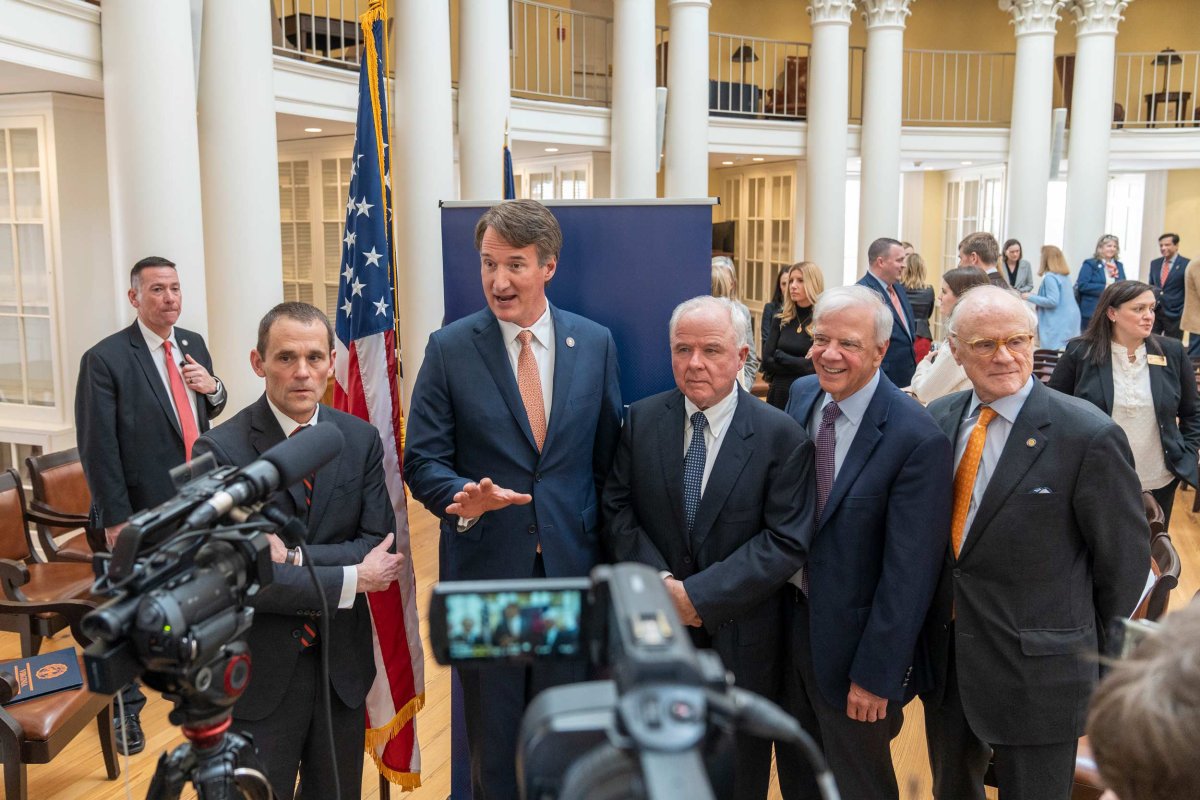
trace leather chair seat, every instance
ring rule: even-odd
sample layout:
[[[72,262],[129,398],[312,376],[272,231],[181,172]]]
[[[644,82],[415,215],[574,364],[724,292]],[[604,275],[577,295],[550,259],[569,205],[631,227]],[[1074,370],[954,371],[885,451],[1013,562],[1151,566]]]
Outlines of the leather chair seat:
[[[91,563],[93,555],[93,551],[84,534],[80,534],[73,537],[60,545],[58,553],[60,557],[64,557],[83,562]]]
[[[62,691],[34,699],[6,706],[4,711],[21,725],[25,740],[47,741],[55,731],[59,729],[63,723],[82,711],[95,697],[86,687],[86,683],[82,688],[66,691]],[[82,656],[79,660],[82,675]]]
[[[30,565],[29,572],[30,580],[19,588],[31,602],[50,602],[66,597],[78,599],[85,599],[91,596],[91,590],[95,577],[90,564],[57,562],[51,563]]]

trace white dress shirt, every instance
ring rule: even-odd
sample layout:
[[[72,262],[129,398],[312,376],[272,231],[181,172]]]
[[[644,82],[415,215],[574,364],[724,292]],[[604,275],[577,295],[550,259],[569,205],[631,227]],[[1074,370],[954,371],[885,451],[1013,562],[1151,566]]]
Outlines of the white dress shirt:
[[[290,437],[298,428],[316,425],[318,421],[320,405],[316,406],[310,419],[304,423],[300,423],[283,413],[268,397],[267,402],[286,438]],[[339,596],[338,609],[344,609],[352,608],[357,590],[357,565],[343,566],[343,582]],[[302,553],[297,553],[296,566],[303,566]]]
[[[978,469],[963,532],[963,541],[965,542],[977,511],[1015,422],[1033,388],[1033,379],[1031,376],[1016,393],[996,400],[988,404],[997,414],[988,426],[983,452]],[[982,402],[973,390],[966,414],[960,425],[955,450],[955,474],[980,413]]]
[[[1133,453],[1135,466],[1143,490],[1160,489],[1176,478],[1166,467],[1163,446],[1152,395],[1150,369],[1144,343],[1134,351],[1134,361],[1130,362],[1127,349],[1115,342],[1111,342],[1111,356],[1113,383],[1113,401],[1112,418],[1125,432]]]
[[[706,455],[701,487],[701,497],[705,489],[712,469],[737,405],[738,395],[738,387],[736,381],[729,394],[721,400],[703,411],[707,420],[707,426],[704,431]],[[685,457],[693,437],[692,415],[702,410],[685,396],[685,421],[683,451]]]
[[[139,317],[137,322],[153,362],[166,390],[168,398],[174,398],[165,361],[164,341],[170,341],[172,348],[172,356],[175,361],[181,377],[186,360],[177,340],[174,327],[165,340],[145,325]],[[192,413],[199,430],[199,422],[197,407],[197,395],[185,382],[184,386]],[[217,390],[206,396],[213,405],[219,404],[223,398],[225,391],[222,383],[217,379]],[[177,409],[175,411],[176,421],[179,422]],[[174,402],[170,404],[174,411]]]
[[[510,322],[498,320],[502,336],[509,358],[514,377],[518,376],[518,362],[521,346],[517,338],[522,330],[530,330],[533,336],[530,346],[537,363],[543,398],[547,430],[549,426],[553,396],[553,382],[555,355],[554,323],[547,304],[545,311],[534,324],[525,328]]]

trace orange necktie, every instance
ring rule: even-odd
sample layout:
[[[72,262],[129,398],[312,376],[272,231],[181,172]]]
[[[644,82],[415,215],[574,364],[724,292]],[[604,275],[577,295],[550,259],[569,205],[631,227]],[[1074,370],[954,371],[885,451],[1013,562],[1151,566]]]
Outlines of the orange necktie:
[[[537,448],[541,451],[545,438],[547,425],[538,365],[531,347],[532,331],[522,330],[517,337],[521,345],[518,361],[517,378],[519,391],[525,408]]]
[[[987,427],[996,416],[996,412],[988,406],[982,406],[977,423],[973,429],[955,475],[954,484],[954,501],[952,519],[952,543],[956,559],[960,553],[965,532],[965,526],[978,470],[986,439]]]
[[[177,365],[172,356],[172,346],[170,340],[165,340],[163,344],[165,361],[173,402],[179,419],[185,450],[185,459],[190,461],[193,446],[199,435],[196,419],[180,372]]]

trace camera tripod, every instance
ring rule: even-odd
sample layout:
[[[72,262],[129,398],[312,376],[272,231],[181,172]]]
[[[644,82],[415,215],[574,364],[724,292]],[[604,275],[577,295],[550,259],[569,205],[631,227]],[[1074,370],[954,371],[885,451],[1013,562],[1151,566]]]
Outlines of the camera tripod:
[[[174,800],[180,797],[184,784],[190,781],[195,787],[199,800],[272,800],[273,796],[269,783],[259,764],[252,741],[235,732],[228,731],[232,719],[228,716],[216,724],[200,726],[182,726],[182,732],[189,741],[161,755],[147,794],[147,800]]]

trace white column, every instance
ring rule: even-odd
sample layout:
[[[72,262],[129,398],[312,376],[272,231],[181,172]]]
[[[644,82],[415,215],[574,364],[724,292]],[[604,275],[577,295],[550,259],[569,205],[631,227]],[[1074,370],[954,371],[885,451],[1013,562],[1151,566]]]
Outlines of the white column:
[[[1022,243],[1024,256],[1036,270],[1045,236],[1048,185],[1051,162],[1052,117],[1055,31],[1060,11],[1067,0],[1003,0],[1000,7],[1011,14],[1016,40],[1015,70],[1010,132],[1004,238],[1015,238]]]
[[[1113,109],[1113,90],[1116,32],[1122,13],[1131,0],[1071,0],[1068,7],[1075,17],[1077,43],[1068,144],[1068,171],[1066,205],[1065,255],[1074,270],[1093,253],[1096,241],[1104,232],[1109,171],[1109,154]]]
[[[499,200],[503,198],[503,149],[505,127],[510,108],[509,5],[505,0],[459,0],[459,59],[458,114],[461,197],[466,200]],[[405,75],[424,77],[428,72],[419,66],[417,71]],[[398,8],[397,14],[404,17],[413,12]],[[415,36],[424,36],[424,32],[416,31]]]
[[[177,263],[184,299],[180,325],[207,334],[205,262],[191,21],[188,3],[131,0],[107,4],[101,29],[107,162],[114,266],[118,286],[128,286],[128,272],[136,261],[148,255],[160,255]],[[119,318],[131,319],[133,313],[123,295],[115,300]]]
[[[678,198],[698,198],[708,196],[708,98],[709,16],[710,0],[669,0],[668,94],[665,139],[665,196]]]
[[[612,193],[613,198],[653,198],[657,196],[656,164],[655,51],[655,4],[646,0],[614,0],[612,105],[611,118]],[[707,51],[702,74],[708,76]]]
[[[855,0],[810,0],[808,10],[812,18],[813,40],[809,56],[808,123],[806,155],[805,258],[818,264],[822,270],[827,288],[843,285],[848,281],[843,268],[846,199],[849,69],[849,30]]]
[[[899,210],[902,110],[903,36],[911,0],[862,0],[863,15],[867,23],[867,46],[865,59],[861,145],[861,168],[858,261],[865,264],[869,243],[881,237],[899,238],[900,208]]]
[[[400,121],[392,130],[392,171],[395,255],[398,285],[405,409],[409,401],[429,335],[441,325],[444,310],[442,276],[441,217],[439,201],[453,199],[453,125],[451,91],[449,6],[446,2],[396,2],[396,41],[391,49],[396,75],[420,76],[420,80],[395,80],[393,118]],[[498,187],[502,175],[501,142],[493,149]]]
[[[206,0],[203,8],[202,41],[208,45],[201,56],[198,119],[208,284],[213,287],[208,306],[209,331],[208,344],[215,367],[229,393],[229,408],[239,409],[248,405],[262,392],[262,381],[250,370],[248,353],[256,340],[258,321],[268,309],[282,300],[281,248],[277,146],[270,19],[264,14],[246,14],[244,0]]]

